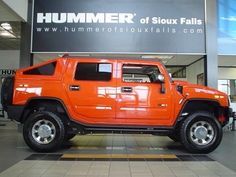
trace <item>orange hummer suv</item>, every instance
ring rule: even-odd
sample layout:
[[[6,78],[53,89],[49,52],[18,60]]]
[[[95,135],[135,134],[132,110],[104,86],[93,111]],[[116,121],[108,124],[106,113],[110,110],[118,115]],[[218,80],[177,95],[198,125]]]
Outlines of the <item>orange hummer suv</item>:
[[[181,142],[188,151],[196,153],[207,153],[212,151],[220,144],[222,137],[222,128],[228,121],[231,112],[229,106],[228,96],[221,92],[211,88],[192,84],[182,81],[173,81],[169,75],[164,65],[158,61],[118,59],[78,58],[68,56],[48,61],[31,67],[18,70],[14,77],[5,79],[2,88],[2,93],[1,97],[4,110],[8,113],[8,117],[17,121],[23,124],[23,136],[25,141],[33,150],[43,152],[54,151],[64,142],[72,138],[77,134],[98,133],[146,133],[156,135],[166,135],[176,141]]]

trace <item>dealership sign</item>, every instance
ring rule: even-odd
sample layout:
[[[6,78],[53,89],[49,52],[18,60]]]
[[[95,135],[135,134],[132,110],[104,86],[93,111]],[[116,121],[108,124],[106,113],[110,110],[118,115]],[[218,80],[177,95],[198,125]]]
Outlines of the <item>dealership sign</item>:
[[[0,75],[1,77],[6,76],[10,76],[15,75],[16,70],[12,69],[0,69]]]
[[[32,52],[69,52],[102,53],[178,53],[205,54],[205,25],[204,0],[123,0],[119,1],[115,0],[93,0],[89,1],[75,0],[65,1],[67,0],[34,0],[34,7],[32,33]]]

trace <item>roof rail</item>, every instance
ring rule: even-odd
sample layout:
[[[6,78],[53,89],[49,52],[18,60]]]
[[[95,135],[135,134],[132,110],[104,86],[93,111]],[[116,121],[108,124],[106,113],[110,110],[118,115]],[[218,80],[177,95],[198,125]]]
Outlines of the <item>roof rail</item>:
[[[68,58],[70,56],[68,55],[70,54],[66,53],[62,55],[62,58]]]

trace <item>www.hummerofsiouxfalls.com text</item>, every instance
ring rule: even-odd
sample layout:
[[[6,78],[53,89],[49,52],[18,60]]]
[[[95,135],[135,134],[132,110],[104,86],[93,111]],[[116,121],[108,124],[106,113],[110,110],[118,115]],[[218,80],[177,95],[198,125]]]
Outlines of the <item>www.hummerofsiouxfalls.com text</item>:
[[[70,33],[81,32],[93,32],[100,33],[98,32],[113,33],[128,33],[126,32],[133,33],[170,33],[174,34],[177,33],[196,34],[200,34],[204,33],[204,29],[202,28],[190,28],[192,27],[179,29],[172,27],[149,27],[145,28],[137,27],[36,27],[36,32],[66,32]]]

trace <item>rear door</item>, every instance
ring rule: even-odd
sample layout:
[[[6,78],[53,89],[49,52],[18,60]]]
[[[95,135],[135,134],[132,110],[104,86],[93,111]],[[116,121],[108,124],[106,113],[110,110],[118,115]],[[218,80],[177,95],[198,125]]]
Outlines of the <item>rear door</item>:
[[[91,60],[87,59],[81,59],[79,60],[71,58],[67,69],[65,82],[68,96],[74,113],[73,117],[79,121],[83,121],[84,123],[93,124],[108,123],[114,121],[115,117],[116,93],[116,82],[115,75],[116,61],[105,60],[95,59]],[[76,72],[70,72],[74,70]]]

